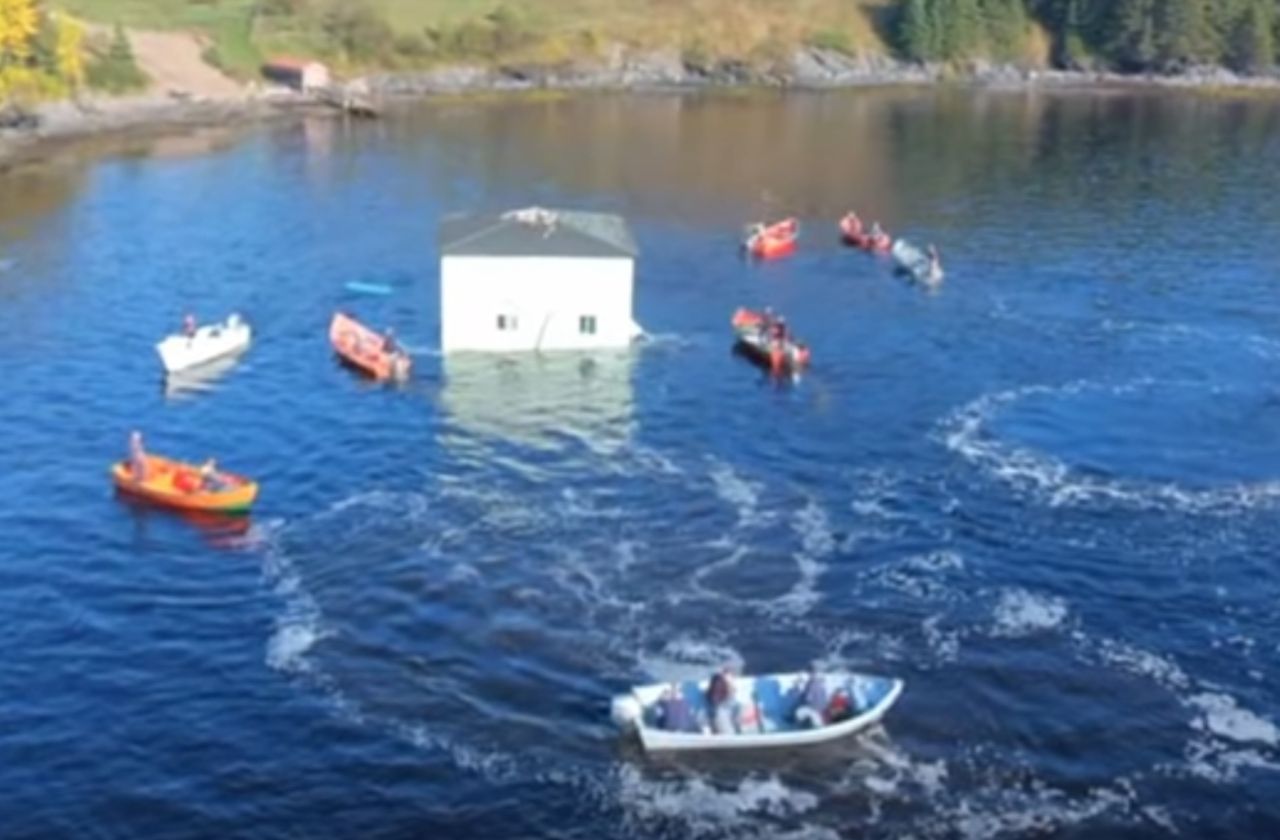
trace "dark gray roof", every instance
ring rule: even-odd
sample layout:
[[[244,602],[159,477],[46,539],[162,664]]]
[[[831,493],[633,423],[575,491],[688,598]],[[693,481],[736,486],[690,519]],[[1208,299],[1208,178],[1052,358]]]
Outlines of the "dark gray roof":
[[[439,231],[439,245],[442,256],[501,256],[636,257],[638,249],[625,221],[617,215],[589,212],[554,210],[533,207],[525,209],[478,215],[457,214],[443,217]]]

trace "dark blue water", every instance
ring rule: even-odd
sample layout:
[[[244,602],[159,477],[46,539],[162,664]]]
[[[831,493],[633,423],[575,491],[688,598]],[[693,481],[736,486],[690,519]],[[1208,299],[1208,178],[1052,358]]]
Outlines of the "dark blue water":
[[[9,837],[724,837],[1271,836],[1280,830],[1280,572],[1280,200],[1280,103],[1128,94],[1038,96],[870,94],[780,97],[626,97],[436,104],[375,124],[305,123],[135,147],[104,157],[72,153],[0,180],[0,349],[7,391],[0,403],[0,623],[0,836]],[[636,315],[654,338],[633,352],[525,360],[442,360],[438,353],[436,220],[444,212],[536,202],[624,212],[641,242]],[[728,661],[758,672],[820,663],[903,676],[908,690],[882,728],[848,743],[779,756],[647,760],[609,727],[607,699],[633,683],[702,672]],[[245,532],[132,506],[113,496],[105,469],[137,426],[155,451],[220,461],[263,482],[259,504]],[[165,389],[152,347],[190,308],[209,319],[239,309],[258,331],[253,349],[221,378],[196,390]],[[400,390],[369,386],[332,362],[324,330],[338,306],[395,327],[419,357],[413,381]],[[777,386],[729,353],[727,319],[737,304],[780,309],[814,348],[815,368],[801,382]],[[932,296],[894,279],[885,263],[839,248],[833,222],[848,207],[943,250],[950,279]],[[754,267],[736,258],[734,237],[744,221],[793,211],[807,223],[799,255]],[[351,296],[351,279],[394,285],[388,298]]]

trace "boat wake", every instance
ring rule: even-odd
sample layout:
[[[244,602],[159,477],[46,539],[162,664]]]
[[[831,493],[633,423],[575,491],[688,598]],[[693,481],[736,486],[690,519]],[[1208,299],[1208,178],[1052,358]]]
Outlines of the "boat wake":
[[[844,502],[818,497],[717,460],[685,460],[632,446],[623,453],[626,481],[531,481],[521,469],[494,470],[485,481],[437,478],[428,492],[375,490],[354,494],[309,517],[254,526],[265,579],[281,606],[264,650],[268,666],[323,697],[342,720],[444,758],[453,768],[497,785],[542,784],[612,820],[625,837],[840,837],[854,824],[866,836],[993,837],[1058,831],[1093,821],[1178,831],[1183,815],[1145,805],[1148,788],[1174,776],[1231,784],[1244,774],[1280,768],[1280,729],[1233,694],[1189,675],[1168,657],[1092,636],[1065,595],[986,579],[981,558],[954,547],[901,553],[903,543],[955,544],[937,498],[919,498],[924,487],[889,472],[851,475],[854,491]],[[598,706],[627,684],[698,677],[724,665],[751,671],[769,646],[806,654],[821,667],[902,672],[927,698],[929,680],[951,680],[996,645],[1033,646],[1072,659],[1072,668],[1118,672],[1174,697],[1186,725],[1181,748],[1127,774],[1083,787],[1059,780],[980,727],[940,755],[894,722],[842,747],[840,756],[735,768],[653,763],[600,755],[600,740],[614,737],[602,720],[555,721],[565,704]],[[853,621],[825,603],[830,567],[848,563],[858,572],[838,579],[866,615]],[[693,533],[672,534],[668,524],[676,509],[697,511]],[[503,706],[506,695],[545,701],[514,715]],[[460,698],[457,703],[434,701],[430,721],[416,713],[424,696]],[[421,640],[450,638],[438,652]],[[599,466],[599,475],[612,476],[617,463]],[[629,501],[643,491],[648,507]]]
[[[1202,515],[1228,515],[1245,510],[1274,507],[1280,503],[1280,480],[1241,482],[1204,488],[1190,487],[1174,482],[1094,475],[1069,465],[1054,456],[1002,440],[989,429],[992,421],[1016,404],[1033,397],[1077,395],[1086,392],[1100,392],[1114,396],[1127,395],[1149,390],[1156,382],[1146,379],[1117,385],[1080,381],[1061,386],[1028,386],[985,395],[959,409],[942,423],[941,440],[949,450],[1011,487],[1052,507],[1121,507],[1144,511],[1172,511]]]

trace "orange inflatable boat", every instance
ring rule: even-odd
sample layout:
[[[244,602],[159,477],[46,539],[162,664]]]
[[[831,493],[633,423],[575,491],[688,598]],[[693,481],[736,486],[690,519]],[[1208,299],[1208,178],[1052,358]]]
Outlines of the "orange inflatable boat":
[[[111,470],[115,485],[120,491],[156,504],[186,511],[206,513],[239,514],[248,513],[258,493],[257,483],[245,477],[220,471],[216,475],[215,486],[204,487],[199,466],[148,454],[145,459],[145,475],[139,480],[134,476],[131,464],[127,461],[117,462]]]
[[[343,361],[377,380],[402,380],[408,377],[411,366],[411,359],[407,353],[398,348],[389,352],[386,348],[387,339],[344,313],[338,311],[333,317],[330,328],[330,340],[335,352]]]

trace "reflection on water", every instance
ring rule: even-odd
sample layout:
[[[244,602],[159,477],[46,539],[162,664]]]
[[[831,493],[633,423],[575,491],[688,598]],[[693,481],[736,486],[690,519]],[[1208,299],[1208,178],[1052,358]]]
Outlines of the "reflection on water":
[[[214,391],[219,380],[225,376],[237,365],[246,349],[232,355],[213,360],[199,366],[164,376],[163,383],[165,396],[170,399],[187,398]]]
[[[472,436],[499,439],[535,448],[552,448],[566,437],[577,439],[596,451],[609,451],[625,444],[631,435],[632,401],[632,376],[635,357],[633,351],[623,350],[589,354],[559,353],[506,356],[476,353],[448,354],[443,359],[444,381],[441,403],[452,425]],[[445,435],[446,443],[456,436]]]

